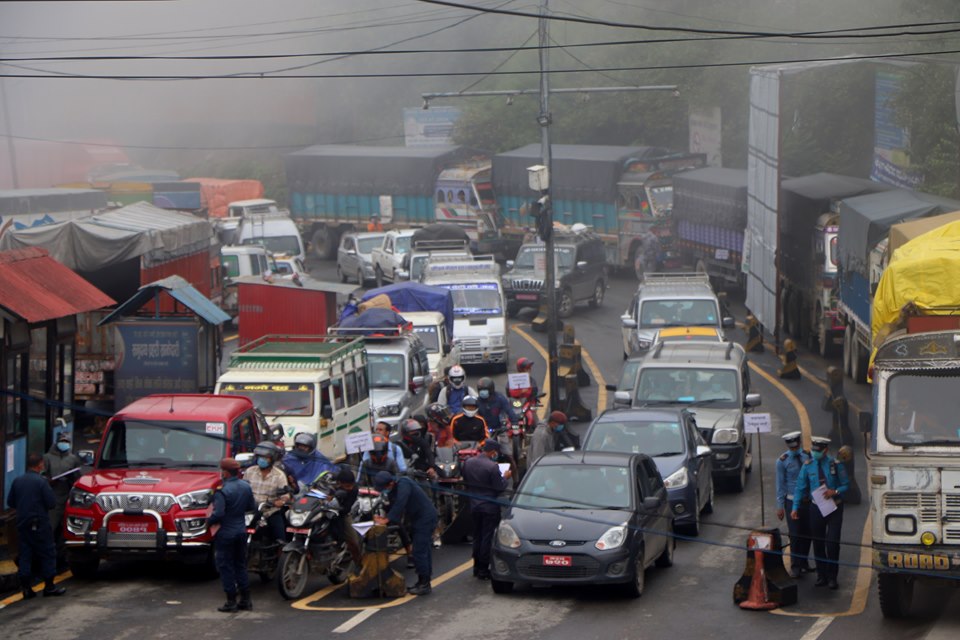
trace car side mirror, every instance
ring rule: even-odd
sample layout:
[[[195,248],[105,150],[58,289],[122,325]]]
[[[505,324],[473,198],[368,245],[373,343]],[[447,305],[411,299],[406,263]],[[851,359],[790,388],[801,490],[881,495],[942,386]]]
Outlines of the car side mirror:
[[[580,270],[585,270],[588,265],[589,264],[585,261],[579,261],[576,263],[576,267]]]
[[[505,262],[505,266],[507,270],[512,270],[515,264],[515,260],[508,260]]]
[[[698,445],[696,448],[696,457],[703,457],[711,455],[712,451],[710,447],[705,445]]]
[[[93,465],[95,456],[93,450],[80,450],[77,454],[80,459],[84,465]]]
[[[569,446],[561,449],[562,452],[574,452],[576,451],[575,447]]]
[[[644,511],[653,511],[657,509],[661,503],[660,497],[652,496],[648,496],[643,499],[642,503],[642,507]]]
[[[745,398],[744,405],[748,407],[755,407],[760,406],[761,402],[761,398],[760,394],[756,393],[748,393]]]
[[[858,416],[860,431],[863,433],[872,433],[873,417],[872,412],[866,411],[861,411]]]
[[[414,391],[421,389],[427,382],[428,378],[427,376],[414,376],[411,381],[411,385]]]
[[[621,323],[624,328],[630,329],[634,329],[637,327],[637,323],[635,319],[628,315],[622,315],[621,318]]]
[[[731,328],[735,326],[735,318],[728,316],[723,317],[721,323],[723,328]]]
[[[327,405],[322,407],[321,412],[321,417],[328,420],[333,420],[333,406]]]
[[[614,396],[614,401],[613,403],[615,408],[629,408],[631,403],[630,396],[630,392],[626,391],[615,391]]]

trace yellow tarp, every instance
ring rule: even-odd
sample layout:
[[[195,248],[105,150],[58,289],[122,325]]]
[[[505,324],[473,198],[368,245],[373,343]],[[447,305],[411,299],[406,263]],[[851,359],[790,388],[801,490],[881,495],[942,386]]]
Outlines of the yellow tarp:
[[[902,328],[899,316],[902,308],[912,302],[920,311],[928,311],[927,315],[944,315],[957,313],[944,310],[938,312],[937,308],[960,307],[960,221],[954,221],[938,227],[911,240],[895,251],[881,277],[874,298],[872,318],[872,335],[874,347],[878,344],[878,333],[883,332],[881,339],[897,328]]]
[[[891,253],[911,240],[921,235],[938,228],[950,222],[960,220],[960,210],[935,216],[911,220],[890,226],[887,252]]]

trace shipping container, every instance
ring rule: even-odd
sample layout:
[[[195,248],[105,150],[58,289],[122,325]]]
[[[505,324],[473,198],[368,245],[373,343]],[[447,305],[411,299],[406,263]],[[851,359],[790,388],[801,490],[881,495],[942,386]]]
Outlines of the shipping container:
[[[208,217],[213,218],[223,218],[227,216],[227,206],[232,202],[263,198],[264,190],[262,183],[258,180],[239,180],[196,177],[185,179],[186,182],[199,184],[200,188],[202,206],[207,209]]]
[[[239,344],[244,345],[265,335],[290,335],[313,336],[326,334],[329,327],[336,323],[340,305],[348,295],[356,290],[355,286],[323,282],[308,277],[298,282],[275,279],[269,281],[259,276],[249,276],[236,279],[238,287],[238,306]]]

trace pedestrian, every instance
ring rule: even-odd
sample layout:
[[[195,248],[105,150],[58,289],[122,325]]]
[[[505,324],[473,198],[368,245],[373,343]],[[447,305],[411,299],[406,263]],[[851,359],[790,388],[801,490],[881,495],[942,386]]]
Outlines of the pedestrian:
[[[431,382],[427,390],[428,403],[432,404],[437,402],[442,389],[449,384],[449,375],[452,365],[444,367],[442,375]]]
[[[219,524],[214,534],[214,547],[216,564],[227,600],[217,611],[223,612],[252,611],[247,570],[247,536],[245,522],[245,513],[256,511],[257,507],[251,486],[240,479],[240,464],[235,458],[225,458],[220,461],[222,484],[214,493],[212,511],[209,521],[211,528]],[[240,597],[239,604],[237,599],[238,591]]]
[[[290,487],[286,473],[276,463],[280,457],[280,449],[272,441],[266,440],[259,443],[254,450],[256,464],[244,471],[243,478],[251,487],[256,504],[268,504],[261,513],[274,540],[282,543],[286,542],[285,522],[281,508],[290,500]]]
[[[479,444],[486,440],[489,435],[489,426],[479,413],[479,404],[477,398],[473,396],[466,396],[462,402],[462,412],[454,416],[450,423],[452,435],[455,440],[461,442],[475,442]]]
[[[380,220],[380,217],[376,214],[371,215],[370,219],[367,225],[367,232],[382,232],[384,228]]]
[[[781,520],[793,511],[794,498],[797,478],[804,464],[811,459],[810,454],[801,448],[801,431],[793,431],[782,436],[789,448],[776,461],[776,484],[777,518]],[[788,516],[787,523],[790,540],[790,576],[794,578],[813,570],[809,563],[808,558],[811,541],[809,535],[809,508],[798,509],[798,521]]]
[[[556,451],[557,443],[557,433],[564,429],[567,421],[567,417],[562,411],[553,411],[548,417],[547,422],[541,422],[536,428],[531,438],[528,448],[528,468],[532,466],[539,458],[548,453]]]
[[[45,469],[44,474],[50,483],[56,499],[55,507],[50,511],[49,517],[56,549],[57,572],[67,569],[66,548],[63,535],[64,519],[64,514],[70,491],[82,472],[82,462],[78,455],[74,454],[71,450],[71,437],[65,433],[61,433],[44,456]]]
[[[391,506],[386,517],[375,515],[374,522],[381,525],[398,524],[405,518],[411,529],[412,535],[413,558],[418,578],[417,583],[407,589],[412,595],[426,595],[431,593],[432,561],[432,536],[438,521],[438,514],[430,499],[412,479],[405,477],[396,477],[382,470],[374,477],[374,487],[382,493],[386,493]]]
[[[490,579],[490,557],[494,533],[500,521],[501,507],[496,501],[506,488],[512,472],[508,468],[502,475],[497,462],[500,453],[500,444],[492,439],[486,441],[483,447],[483,454],[466,460],[462,470],[463,478],[470,501],[471,516],[473,521],[473,575],[482,580]]]
[[[811,459],[804,464],[797,480],[791,519],[799,520],[799,508],[806,507],[809,512],[811,534],[816,562],[817,578],[815,586],[828,585],[831,590],[839,589],[837,580],[839,565],[840,538],[843,518],[843,502],[842,497],[849,487],[849,481],[844,465],[828,455],[829,438],[821,437],[812,437]],[[813,493],[821,487],[825,487],[823,497],[833,503],[836,508],[826,515],[821,511],[822,507],[813,500]],[[805,499],[809,499],[809,505],[802,504]]]
[[[44,583],[43,596],[60,596],[65,594],[66,590],[53,584],[56,573],[56,551],[53,534],[50,524],[50,511],[56,506],[56,497],[47,479],[42,476],[45,464],[42,455],[34,453],[27,456],[27,472],[13,480],[7,498],[7,505],[16,510],[16,524],[19,542],[18,575],[24,600],[34,598],[32,569],[35,561],[39,564]]]

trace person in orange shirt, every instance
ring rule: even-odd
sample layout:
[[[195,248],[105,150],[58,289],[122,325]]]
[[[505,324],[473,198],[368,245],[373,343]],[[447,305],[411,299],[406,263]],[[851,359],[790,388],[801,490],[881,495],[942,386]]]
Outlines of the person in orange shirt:
[[[375,214],[370,217],[370,220],[367,225],[367,232],[382,232],[384,229],[382,224],[378,215]]]

